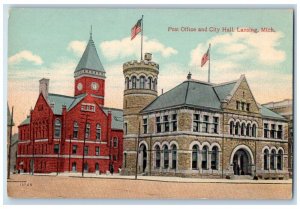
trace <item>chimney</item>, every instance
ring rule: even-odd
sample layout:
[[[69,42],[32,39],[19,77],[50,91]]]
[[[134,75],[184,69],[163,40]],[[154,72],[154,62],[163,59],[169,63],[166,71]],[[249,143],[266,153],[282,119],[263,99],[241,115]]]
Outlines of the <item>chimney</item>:
[[[47,99],[48,101],[48,97],[49,83],[49,79],[43,78],[40,80],[39,81],[39,93],[42,93],[46,101]]]
[[[150,61],[152,60],[152,54],[150,53],[145,53],[144,58],[145,60]]]
[[[189,72],[187,76],[187,79],[190,80],[192,75],[190,72]]]

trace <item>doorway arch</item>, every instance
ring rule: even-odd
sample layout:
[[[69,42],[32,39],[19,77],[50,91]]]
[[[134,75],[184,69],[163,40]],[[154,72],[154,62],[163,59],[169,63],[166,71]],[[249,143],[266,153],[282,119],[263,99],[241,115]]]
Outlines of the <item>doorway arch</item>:
[[[230,162],[230,163],[233,167],[233,171],[234,175],[252,175],[253,173],[252,168],[254,164],[254,158],[251,150],[248,146],[244,145],[238,145],[233,151],[231,155]]]
[[[139,147],[139,162],[140,170],[143,174],[146,170],[147,166],[147,146],[143,143],[141,143]]]

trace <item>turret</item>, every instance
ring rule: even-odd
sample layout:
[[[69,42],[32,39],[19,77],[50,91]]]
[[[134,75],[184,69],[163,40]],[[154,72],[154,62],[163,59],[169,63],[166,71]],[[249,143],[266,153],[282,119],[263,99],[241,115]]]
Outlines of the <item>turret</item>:
[[[157,82],[159,71],[159,65],[152,61],[152,55],[149,53],[145,53],[144,60],[138,61],[130,61],[123,64],[123,71],[125,82],[125,87],[123,100],[124,122],[125,123],[124,127],[128,127],[127,128],[124,133],[128,135],[134,135],[138,134],[138,128],[139,114],[141,110],[142,110],[157,97]]]

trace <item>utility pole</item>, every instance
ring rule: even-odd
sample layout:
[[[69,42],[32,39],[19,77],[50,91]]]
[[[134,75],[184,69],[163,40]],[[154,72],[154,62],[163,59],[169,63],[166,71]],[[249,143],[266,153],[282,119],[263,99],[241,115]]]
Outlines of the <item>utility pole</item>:
[[[137,146],[136,151],[136,165],[135,176],[135,180],[137,180],[137,174],[138,166],[138,162],[139,148],[139,142],[140,128],[140,121],[139,119],[138,134],[138,135],[136,139],[136,148]]]
[[[69,142],[69,172],[71,172],[71,165],[70,163],[71,151],[72,153],[71,148],[71,133],[69,136],[70,141]]]
[[[7,167],[8,165],[7,170],[7,179],[10,179],[10,166],[11,150],[11,145],[12,135],[13,119],[13,114],[14,108],[12,105],[12,112],[9,125],[8,125],[10,129],[9,139],[8,146],[8,163]]]
[[[86,136],[88,134],[86,133],[87,127],[87,119],[88,115],[86,115],[85,123],[84,138],[83,149],[82,164],[82,177],[84,177],[84,165],[85,151]]]

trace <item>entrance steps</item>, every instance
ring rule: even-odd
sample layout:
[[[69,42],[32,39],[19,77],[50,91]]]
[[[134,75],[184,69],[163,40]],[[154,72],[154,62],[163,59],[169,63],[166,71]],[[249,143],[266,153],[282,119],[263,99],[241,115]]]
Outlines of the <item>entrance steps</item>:
[[[241,179],[250,180],[248,179],[252,180],[254,178],[250,175],[234,175],[232,179],[237,180],[243,180]]]

